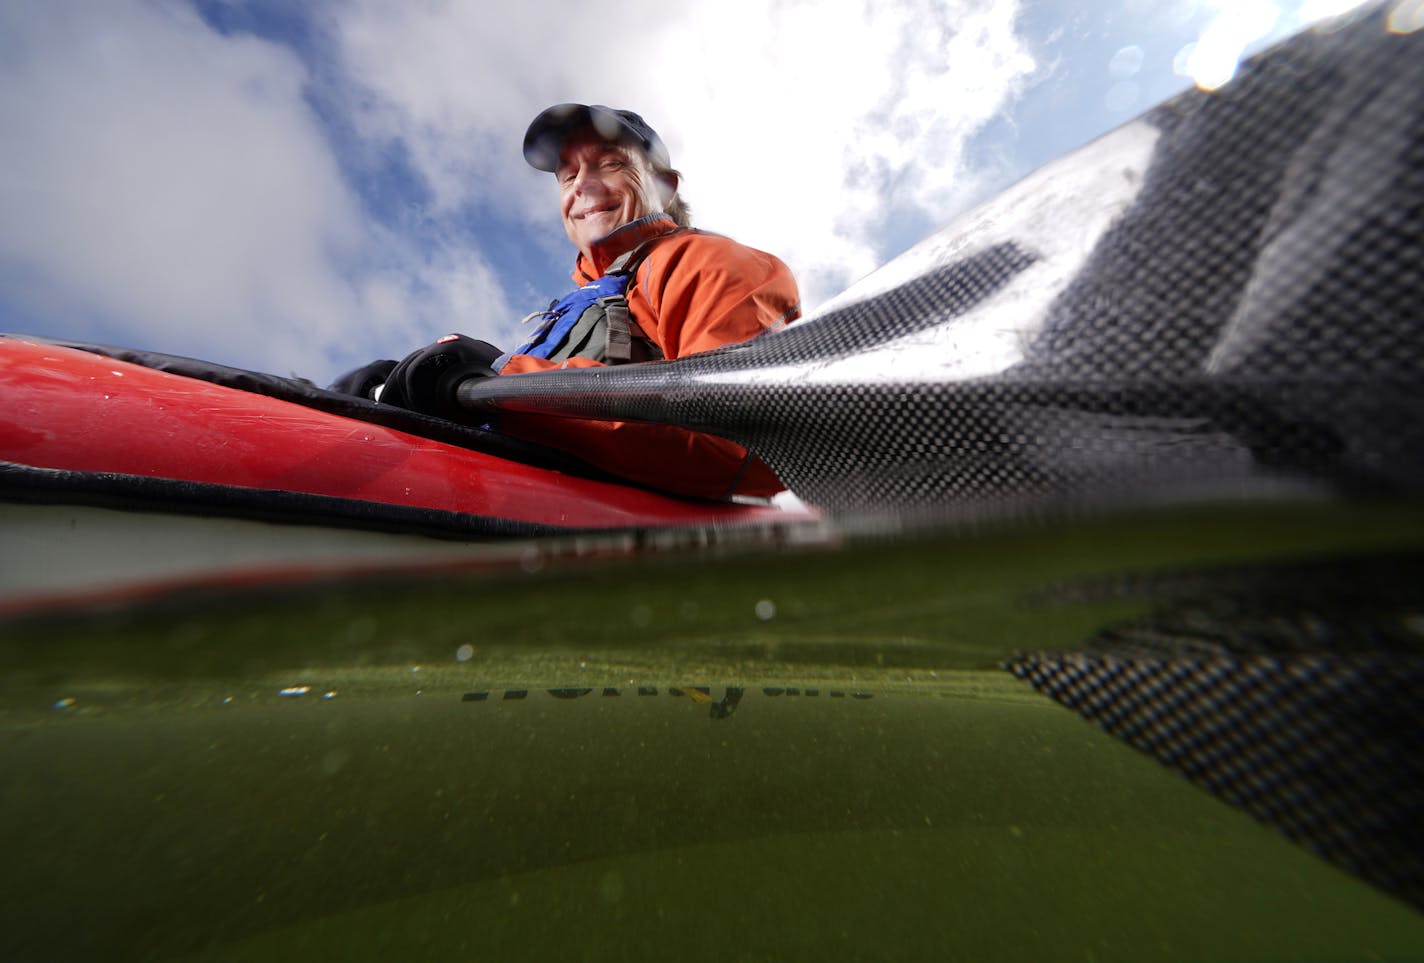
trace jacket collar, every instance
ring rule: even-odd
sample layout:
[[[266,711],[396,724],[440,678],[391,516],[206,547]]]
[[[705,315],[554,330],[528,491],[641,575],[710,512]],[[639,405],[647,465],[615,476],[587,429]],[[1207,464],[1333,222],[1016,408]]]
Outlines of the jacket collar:
[[[662,212],[656,212],[630,222],[618,228],[592,245],[592,262],[581,253],[577,258],[572,280],[581,286],[602,276],[617,258],[651,239],[677,230],[677,225],[670,216]]]

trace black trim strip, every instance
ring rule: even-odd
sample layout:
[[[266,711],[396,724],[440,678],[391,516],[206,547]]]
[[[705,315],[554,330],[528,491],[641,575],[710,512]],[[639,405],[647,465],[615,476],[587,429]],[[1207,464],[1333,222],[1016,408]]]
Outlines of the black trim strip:
[[[84,472],[41,468],[0,461],[0,501],[40,504],[68,504],[124,510],[234,518],[282,524],[300,524],[426,536],[454,540],[480,540],[576,534],[603,530],[561,527],[487,516],[304,493],[102,472]]]

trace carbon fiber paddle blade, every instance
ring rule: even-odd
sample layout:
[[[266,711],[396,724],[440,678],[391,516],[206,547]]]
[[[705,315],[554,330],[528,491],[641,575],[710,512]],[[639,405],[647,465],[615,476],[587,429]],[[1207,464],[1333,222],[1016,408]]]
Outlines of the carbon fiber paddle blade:
[[[1023,653],[1006,664],[1009,671],[1085,718],[1348,872],[1424,910],[1424,737],[1424,648],[1418,614],[1424,607],[1424,559],[1402,558],[1348,566],[1282,567],[1259,573],[1236,570],[1209,577],[1196,574],[1180,586],[1144,584],[1117,594],[1164,593],[1178,598],[1147,619],[1109,628],[1083,650]]]

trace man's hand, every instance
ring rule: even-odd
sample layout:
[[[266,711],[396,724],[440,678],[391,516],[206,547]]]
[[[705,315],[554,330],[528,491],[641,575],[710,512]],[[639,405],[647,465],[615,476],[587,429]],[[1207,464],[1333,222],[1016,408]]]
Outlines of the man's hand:
[[[461,335],[451,334],[403,359],[389,374],[379,397],[381,402],[448,419],[455,419],[463,412],[456,398],[456,390],[461,383],[473,377],[489,377],[497,375],[490,366],[504,352],[490,344]]]

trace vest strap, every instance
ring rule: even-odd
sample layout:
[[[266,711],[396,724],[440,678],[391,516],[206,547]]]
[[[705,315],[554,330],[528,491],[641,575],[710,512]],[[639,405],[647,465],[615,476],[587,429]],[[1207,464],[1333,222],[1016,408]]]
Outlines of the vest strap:
[[[542,322],[528,341],[512,353],[525,354],[553,361],[563,361],[573,357],[586,357],[609,365],[664,358],[663,350],[633,321],[625,292],[654,242],[669,235],[659,235],[626,252],[611,262],[605,274],[553,303],[548,310],[531,314],[524,321],[538,320]]]

